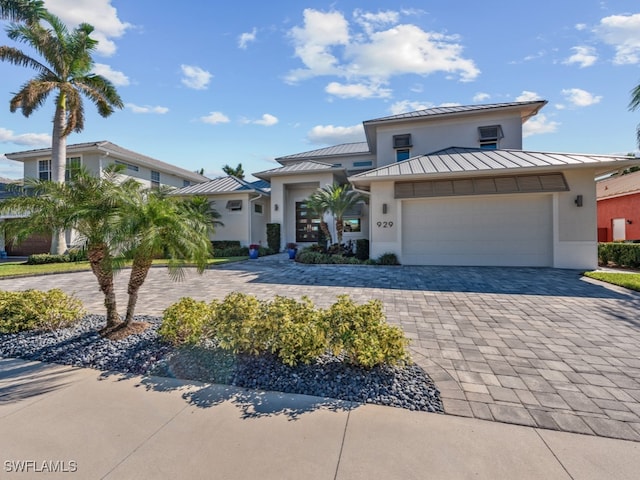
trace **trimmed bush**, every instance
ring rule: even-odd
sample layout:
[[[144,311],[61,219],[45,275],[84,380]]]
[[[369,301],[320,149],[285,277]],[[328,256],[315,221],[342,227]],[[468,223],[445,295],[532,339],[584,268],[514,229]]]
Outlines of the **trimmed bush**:
[[[612,263],[621,267],[640,268],[640,244],[632,243],[616,243],[598,243],[598,249],[599,263],[606,266],[607,264]]]
[[[84,316],[85,311],[80,300],[66,294],[61,289],[52,289],[46,292],[35,290],[29,290],[17,292],[0,291],[0,333],[15,333],[27,330],[40,330],[51,331],[70,326],[79,321]]]
[[[208,333],[217,339],[220,347],[238,353],[260,354],[266,351],[269,345],[270,339],[268,333],[270,327],[263,322],[263,305],[256,297],[236,292],[232,292],[221,302],[207,327]]]
[[[44,254],[33,254],[29,256],[26,263],[30,265],[50,264],[55,263],[66,263],[71,261],[69,255],[55,255],[46,253]]]
[[[266,225],[267,237],[267,242],[268,246],[273,252],[277,252],[280,250],[281,240],[281,227],[279,223],[269,223]]]
[[[212,314],[216,307],[216,303],[208,304],[203,301],[197,301],[189,297],[184,297],[164,310],[162,324],[158,331],[159,335],[166,341],[176,346],[189,345],[196,345],[202,340],[204,331],[204,326],[210,321]]]
[[[400,265],[400,263],[397,257],[394,253],[386,253],[377,258],[376,264],[383,265]]]
[[[355,254],[356,258],[363,261],[369,259],[369,254],[370,250],[369,245],[369,239],[356,239],[356,250]]]

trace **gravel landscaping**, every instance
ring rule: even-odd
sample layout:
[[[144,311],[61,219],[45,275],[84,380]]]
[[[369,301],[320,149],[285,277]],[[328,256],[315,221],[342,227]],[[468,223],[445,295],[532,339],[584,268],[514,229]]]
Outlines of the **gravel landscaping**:
[[[402,367],[378,367],[368,370],[348,365],[333,355],[324,355],[312,364],[293,367],[284,365],[271,356],[236,356],[211,346],[180,350],[160,340],[157,333],[161,318],[139,315],[136,320],[149,322],[152,326],[145,331],[118,341],[106,340],[96,332],[105,325],[105,316],[88,315],[73,327],[52,332],[28,332],[0,335],[0,357],[18,358],[115,371],[129,374],[166,376],[212,383],[219,383],[254,389],[311,395],[364,403],[370,403],[431,412],[444,412],[437,388],[427,374],[417,365]]]

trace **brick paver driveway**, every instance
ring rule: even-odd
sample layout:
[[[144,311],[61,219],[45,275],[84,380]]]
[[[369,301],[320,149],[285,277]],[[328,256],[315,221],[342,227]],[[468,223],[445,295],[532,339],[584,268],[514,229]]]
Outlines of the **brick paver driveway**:
[[[138,313],[157,314],[184,295],[204,299],[221,298],[231,291],[243,291],[265,299],[277,294],[294,297],[309,296],[317,305],[327,306],[340,294],[349,294],[359,302],[377,298],[383,301],[388,320],[402,326],[411,340],[414,360],[430,374],[440,389],[446,412],[450,414],[640,441],[640,295],[583,280],[577,271],[517,268],[302,266],[279,255],[215,268],[200,276],[190,271],[182,283],[171,283],[164,269],[153,269],[140,294]],[[59,287],[80,297],[91,312],[104,313],[101,296],[91,273],[85,272],[0,281],[0,289],[48,288]],[[125,307],[126,272],[117,277],[120,309]]]

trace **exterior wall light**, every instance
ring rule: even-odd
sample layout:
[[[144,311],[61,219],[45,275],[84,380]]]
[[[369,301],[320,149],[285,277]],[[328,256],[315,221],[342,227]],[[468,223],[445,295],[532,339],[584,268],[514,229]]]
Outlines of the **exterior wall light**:
[[[274,210],[277,211],[278,211],[279,208],[278,204],[274,204]]]
[[[577,195],[575,202],[576,206],[581,207],[583,206],[583,196],[581,195]]]
[[[382,206],[382,212],[383,214],[387,214],[388,208],[387,204],[385,203],[383,203]]]

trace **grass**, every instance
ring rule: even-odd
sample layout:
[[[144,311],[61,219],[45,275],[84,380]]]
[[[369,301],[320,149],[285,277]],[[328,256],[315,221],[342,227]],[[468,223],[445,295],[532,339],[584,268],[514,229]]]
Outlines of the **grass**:
[[[86,271],[90,270],[89,262],[78,262],[60,263],[36,265],[28,265],[23,262],[10,262],[0,263],[0,278],[4,277],[23,276],[28,276],[74,272],[79,271]],[[209,265],[218,265],[247,259],[247,256],[215,258],[209,260]],[[159,266],[166,265],[166,260],[154,260],[153,264]]]
[[[599,272],[585,272],[584,275],[591,278],[627,288],[636,291],[640,291],[640,273],[621,273]]]

